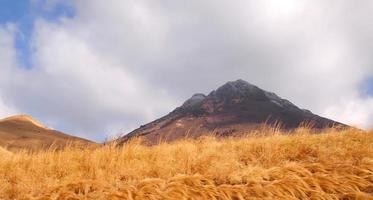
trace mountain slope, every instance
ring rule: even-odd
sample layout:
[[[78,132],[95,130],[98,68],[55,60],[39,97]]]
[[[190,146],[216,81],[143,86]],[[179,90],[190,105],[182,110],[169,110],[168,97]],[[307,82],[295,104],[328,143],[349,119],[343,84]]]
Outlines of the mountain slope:
[[[196,137],[213,132],[215,134],[219,136],[230,136],[239,135],[259,127],[264,123],[274,124],[279,121],[284,129],[290,129],[298,127],[304,123],[312,123],[314,128],[326,128],[334,126],[347,126],[329,119],[318,116],[307,110],[301,109],[287,100],[281,98],[274,93],[263,90],[256,86],[242,80],[228,82],[216,90],[212,91],[209,95],[199,94],[195,94],[182,105],[167,115],[148,124],[144,125],[119,139],[120,144],[133,137],[142,136],[151,143],[155,143],[161,140],[170,141],[186,137]]]
[[[35,150],[46,149],[50,147],[51,145],[56,148],[61,148],[69,143],[73,143],[76,145],[83,145],[94,144],[93,142],[80,138],[68,135],[58,131],[49,129],[36,120],[29,116],[25,115],[18,115],[14,116],[0,120],[0,146],[11,151],[15,151],[24,149],[29,150]]]

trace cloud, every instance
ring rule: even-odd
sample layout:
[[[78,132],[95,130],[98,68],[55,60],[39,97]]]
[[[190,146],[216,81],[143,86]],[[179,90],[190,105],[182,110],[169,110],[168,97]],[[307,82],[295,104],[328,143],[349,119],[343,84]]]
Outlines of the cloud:
[[[15,26],[12,24],[7,24],[4,26],[0,26],[0,60],[2,64],[0,68],[0,86],[7,84],[7,79],[8,81],[11,77],[11,73],[13,68],[17,67],[16,60],[17,60],[16,56],[16,52],[14,48],[13,47],[13,35],[15,31]],[[2,98],[4,94],[2,93],[4,92],[2,87],[1,86],[0,94],[0,117],[11,115],[16,113],[16,111],[10,103],[12,102],[4,102],[3,98]]]
[[[52,126],[62,130],[96,139],[102,134],[115,133],[121,130],[125,132],[141,124],[166,114],[195,92],[207,93],[227,81],[240,78],[245,79],[265,89],[273,91],[302,107],[343,122],[373,128],[372,119],[373,108],[371,105],[372,97],[361,94],[361,83],[373,75],[373,59],[371,55],[373,40],[372,18],[373,3],[369,1],[352,2],[348,1],[325,1],[285,0],[280,3],[274,0],[260,1],[217,1],[175,2],[116,0],[107,1],[93,0],[91,1],[69,1],[70,6],[74,8],[74,16],[70,17],[61,16],[57,20],[49,21],[41,17],[36,20],[31,42],[33,67],[29,69],[18,67],[16,55],[5,59],[12,63],[0,66],[11,72],[11,80],[1,82],[1,97],[5,103],[11,102],[18,110],[38,116]],[[48,4],[49,10],[62,1],[54,1],[54,4]],[[7,52],[16,52],[8,44]]]
[[[36,23],[33,41],[34,52],[32,57],[35,67],[31,69],[12,67],[12,79],[3,85],[6,98],[12,100],[20,110],[30,113],[34,113],[47,121],[49,126],[60,128],[85,137],[101,138],[108,133],[115,134],[121,127],[127,131],[136,127],[131,127],[139,121],[150,120],[156,117],[155,115],[163,111],[165,105],[169,106],[173,103],[166,92],[161,89],[153,88],[137,80],[135,76],[126,71],[125,67],[111,59],[99,54],[83,40],[72,34],[68,30],[41,20]]]
[[[371,97],[368,97],[364,98],[354,98],[345,100],[341,100],[340,102],[333,106],[328,107],[325,112],[326,115],[329,116],[340,119],[342,121],[351,125],[362,128],[372,128],[373,111],[373,98]]]

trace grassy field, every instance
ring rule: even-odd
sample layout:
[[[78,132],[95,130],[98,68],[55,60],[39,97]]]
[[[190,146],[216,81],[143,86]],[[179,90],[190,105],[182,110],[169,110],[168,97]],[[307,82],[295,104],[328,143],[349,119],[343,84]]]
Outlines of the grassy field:
[[[137,139],[120,148],[111,145],[82,150],[70,148],[60,151],[47,151],[35,153],[18,152],[14,154],[0,150],[0,199],[179,199],[317,199],[373,199],[373,134],[356,130],[326,130],[319,134],[312,134],[306,129],[299,129],[292,135],[284,135],[274,129],[267,129],[254,136],[239,138],[229,138],[219,139],[208,137],[195,140],[184,140],[168,144],[161,144],[154,146],[144,146]]]

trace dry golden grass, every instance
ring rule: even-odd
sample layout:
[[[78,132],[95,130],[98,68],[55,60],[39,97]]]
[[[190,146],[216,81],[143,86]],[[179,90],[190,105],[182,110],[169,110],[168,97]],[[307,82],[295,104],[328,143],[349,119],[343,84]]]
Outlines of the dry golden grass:
[[[268,133],[263,136],[217,139],[210,137],[193,140],[184,140],[168,144],[161,144],[154,146],[146,146],[137,141],[133,141],[121,148],[110,145],[94,149],[83,150],[68,148],[62,151],[49,151],[34,153],[19,152],[9,156],[0,152],[0,199],[180,199],[214,199],[218,200],[231,199],[373,199],[373,134],[356,130],[326,130],[321,134],[314,135],[305,129],[298,129],[294,135]]]
[[[0,154],[2,157],[9,156],[12,154],[11,152],[1,147],[0,148]]]

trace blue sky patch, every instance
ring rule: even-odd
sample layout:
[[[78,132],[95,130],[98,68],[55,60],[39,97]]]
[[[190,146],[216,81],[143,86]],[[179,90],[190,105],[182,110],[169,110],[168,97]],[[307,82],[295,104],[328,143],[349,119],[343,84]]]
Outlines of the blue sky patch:
[[[4,23],[17,21],[23,18],[27,18],[29,13],[30,6],[30,2],[27,0],[0,0],[0,23]]]
[[[369,94],[367,95],[373,96],[373,77],[371,77],[364,81],[363,86],[363,90],[365,94]]]
[[[31,39],[34,28],[34,23],[37,18],[42,18],[48,21],[57,22],[60,17],[66,17],[70,18],[75,16],[75,11],[73,7],[67,4],[61,3],[57,3],[54,7],[47,9],[45,8],[46,0],[41,0],[31,3],[30,0],[0,0],[0,25],[11,23],[15,24],[18,30],[15,36],[15,47],[17,50],[18,56],[22,66],[26,68],[32,68],[31,58],[32,50],[30,44]]]

